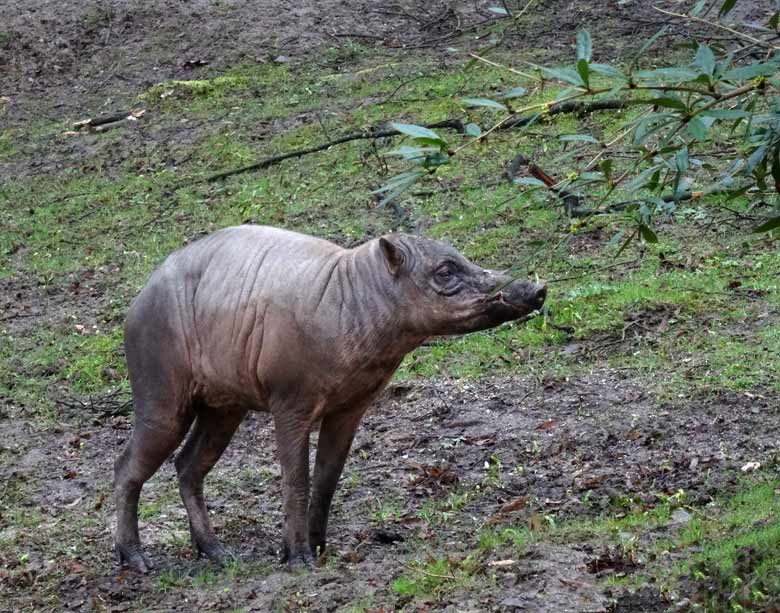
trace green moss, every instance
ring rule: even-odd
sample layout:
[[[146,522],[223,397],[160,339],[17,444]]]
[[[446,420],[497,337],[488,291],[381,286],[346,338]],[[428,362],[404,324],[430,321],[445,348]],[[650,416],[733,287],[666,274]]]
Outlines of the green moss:
[[[73,359],[67,369],[66,376],[75,392],[79,394],[95,393],[104,390],[107,386],[114,385],[118,378],[124,379],[126,375],[126,365],[122,349],[123,336],[121,327],[116,327],[107,331],[95,331],[74,343],[72,350]]]
[[[170,98],[181,99],[222,97],[228,93],[247,88],[249,80],[246,76],[239,74],[230,74],[212,79],[194,80],[175,80],[155,85],[146,91],[140,98],[143,102],[153,103]]]
[[[10,158],[14,154],[15,148],[13,142],[11,138],[11,134],[7,130],[0,133],[0,160]]]

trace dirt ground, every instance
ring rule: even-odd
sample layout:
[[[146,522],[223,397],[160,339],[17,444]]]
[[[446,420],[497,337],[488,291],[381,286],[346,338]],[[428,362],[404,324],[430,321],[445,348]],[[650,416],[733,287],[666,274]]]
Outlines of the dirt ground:
[[[541,381],[506,377],[469,382],[441,379],[392,385],[361,427],[334,504],[328,561],[313,574],[293,575],[276,563],[281,521],[279,475],[268,417],[251,414],[206,485],[216,531],[250,571],[201,582],[209,564],[193,559],[172,466],[169,462],[145,488],[144,499],[160,503],[143,521],[142,537],[158,569],[147,578],[117,571],[112,555],[111,465],[132,427],[128,414],[105,414],[100,405],[66,408],[50,423],[33,419],[35,407],[18,406],[0,395],[0,495],[9,496],[19,487],[28,494],[23,506],[62,530],[62,546],[55,555],[28,529],[32,552],[24,575],[12,573],[17,560],[0,560],[0,610],[43,610],[59,599],[71,610],[333,610],[366,598],[376,609],[403,609],[409,600],[388,588],[394,579],[409,572],[420,550],[454,559],[465,555],[482,527],[596,516],[621,496],[650,505],[683,489],[692,503],[707,503],[720,488],[733,488],[746,462],[774,462],[780,427],[780,398],[760,394],[695,397],[672,403],[648,395],[642,378],[604,367],[578,379]],[[487,2],[301,0],[297,2],[25,0],[0,4],[0,123],[9,126],[76,119],[126,108],[142,92],[163,80],[205,78],[240,62],[316,62],[321,49],[357,41],[385,55],[434,54],[447,62],[447,46],[481,45],[484,25],[494,19]],[[533,542],[522,557],[507,549],[511,564],[490,566],[495,560],[481,560],[491,580],[461,588],[423,610],[470,611],[661,611],[668,605],[652,586],[638,593],[611,592],[596,584],[596,572],[604,551]],[[652,34],[667,20],[644,2],[546,0],[533,8],[537,18],[508,35],[507,46],[541,48],[549,57],[570,56],[577,28],[592,26],[596,59],[617,58],[640,36]],[[105,296],[110,270],[74,286],[67,278],[43,288],[27,277],[0,280],[0,325],[16,334],[65,321],[75,312],[87,323],[116,316],[116,307]],[[78,165],[84,152],[49,136],[31,138],[17,158],[0,163],[0,177],[32,176]],[[420,518],[431,501],[445,501],[452,492],[472,492],[461,512],[426,522]],[[759,2],[740,3],[738,18],[749,21],[764,10]],[[163,125],[152,141],[137,146],[166,147],[172,136]],[[493,478],[490,497],[478,494],[486,479]],[[68,400],[68,389],[52,389],[54,400]],[[23,528],[0,521],[5,536]],[[641,561],[627,573],[641,571]]]
[[[118,108],[154,84],[170,79],[201,78],[242,62],[290,61],[317,62],[314,52],[351,41],[374,47],[382,53],[448,54],[447,47],[480,46],[490,39],[480,27],[495,22],[494,2],[484,0],[379,2],[363,0],[310,0],[248,3],[237,0],[197,0],[189,2],[170,0],[23,0],[0,5],[0,91],[8,100],[7,120],[23,118],[54,119]],[[589,28],[594,38],[595,60],[619,58],[640,36],[652,34],[664,24],[683,37],[688,29],[653,9],[649,3],[608,0],[586,3],[569,0],[540,0],[532,4],[529,17],[507,34],[508,43],[519,48],[539,50],[546,57],[565,61],[570,55],[578,29]],[[756,25],[769,9],[761,0],[743,0],[732,11],[732,20]],[[677,2],[666,2],[673,9]]]
[[[109,487],[114,457],[131,432],[128,416],[107,416],[85,409],[64,414],[60,424],[44,430],[27,420],[0,421],[4,451],[16,460],[4,469],[3,480],[9,488],[20,479],[31,494],[25,505],[67,530],[67,526],[82,526],[80,537],[63,536],[78,549],[63,577],[63,561],[41,550],[16,585],[5,585],[4,609],[29,608],[31,602],[47,603],[52,594],[36,594],[36,584],[49,585],[46,574],[60,574],[58,592],[70,609],[122,611],[150,606],[163,610],[220,609],[332,611],[368,596],[375,607],[396,611],[407,603],[387,587],[421,552],[455,559],[466,554],[476,532],[486,525],[521,525],[549,515],[558,521],[597,515],[621,495],[651,505],[684,489],[692,505],[709,502],[719,490],[732,488],[746,462],[773,460],[780,431],[779,398],[737,395],[692,399],[672,406],[646,395],[642,382],[609,370],[578,379],[539,382],[507,377],[466,383],[446,380],[393,385],[365,420],[355,442],[332,513],[329,562],[311,575],[292,575],[277,566],[277,548],[281,525],[280,480],[269,419],[263,414],[251,415],[208,480],[207,496],[218,533],[244,564],[259,564],[263,571],[181,591],[161,584],[160,574],[197,575],[209,564],[193,560],[186,536],[186,516],[178,499],[173,465],[168,462],[145,488],[145,500],[167,500],[164,512],[142,521],[142,537],[158,568],[148,578],[116,571],[111,555],[112,521]],[[519,558],[508,551],[512,564],[495,569],[495,585],[454,591],[436,610],[520,610],[543,611],[665,610],[665,604],[658,593],[646,594],[641,609],[633,608],[638,595],[609,594],[596,585],[594,572],[605,552],[538,542]],[[421,520],[427,502],[444,500],[454,491],[474,493],[461,512],[432,523]],[[494,465],[501,483],[487,496],[478,495]],[[377,514],[381,508],[393,510],[380,520]],[[626,572],[641,572],[641,561]]]

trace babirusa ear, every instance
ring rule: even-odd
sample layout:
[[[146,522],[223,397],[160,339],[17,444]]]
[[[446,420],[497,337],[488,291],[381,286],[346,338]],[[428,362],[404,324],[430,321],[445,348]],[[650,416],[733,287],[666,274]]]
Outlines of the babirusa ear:
[[[383,253],[388,269],[393,276],[397,277],[404,261],[404,256],[400,249],[388,239],[381,237],[379,240],[379,244]]]

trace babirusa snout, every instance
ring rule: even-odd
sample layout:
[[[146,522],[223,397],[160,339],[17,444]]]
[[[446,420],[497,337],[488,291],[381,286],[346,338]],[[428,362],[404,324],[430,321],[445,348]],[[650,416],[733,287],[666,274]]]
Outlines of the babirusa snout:
[[[504,275],[493,275],[493,288],[487,299],[491,301],[499,301],[528,312],[540,309],[544,304],[547,293],[547,283],[538,283],[526,280],[516,280]]]
[[[528,306],[532,310],[537,310],[541,308],[545,301],[547,293],[547,288],[546,284],[532,282],[530,281],[516,281],[507,286],[503,291],[507,302],[518,305],[523,304]]]

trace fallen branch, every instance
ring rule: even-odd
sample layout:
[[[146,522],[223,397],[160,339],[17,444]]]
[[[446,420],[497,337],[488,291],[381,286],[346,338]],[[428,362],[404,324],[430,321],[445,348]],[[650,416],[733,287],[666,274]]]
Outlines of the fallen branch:
[[[365,131],[348,134],[331,141],[312,147],[270,157],[246,166],[217,173],[194,182],[213,182],[235,175],[262,169],[276,165],[288,159],[297,158],[322,151],[334,146],[357,140],[381,138],[395,136],[402,133],[394,129],[383,129],[371,128]],[[464,123],[459,119],[449,119],[439,122],[425,125],[426,128],[447,128],[456,130],[461,133],[465,132]]]
[[[568,113],[574,113],[580,115],[607,110],[615,110],[643,104],[648,104],[649,101],[645,99],[608,99],[591,102],[586,102],[579,100],[562,101],[557,103],[550,104],[544,111],[530,115],[519,116],[508,120],[501,125],[498,129],[503,130],[523,127],[530,124],[544,116],[551,116]]]
[[[68,409],[77,411],[81,413],[86,409],[103,417],[113,417],[121,415],[129,415],[132,411],[132,400],[124,396],[124,392],[118,389],[101,396],[89,396],[82,398],[73,396],[69,397],[61,397],[56,400],[57,404]]]
[[[118,112],[105,115],[76,122],[73,125],[74,130],[103,131],[126,123],[135,121],[140,117],[146,113],[145,109],[138,109],[134,110]]]

